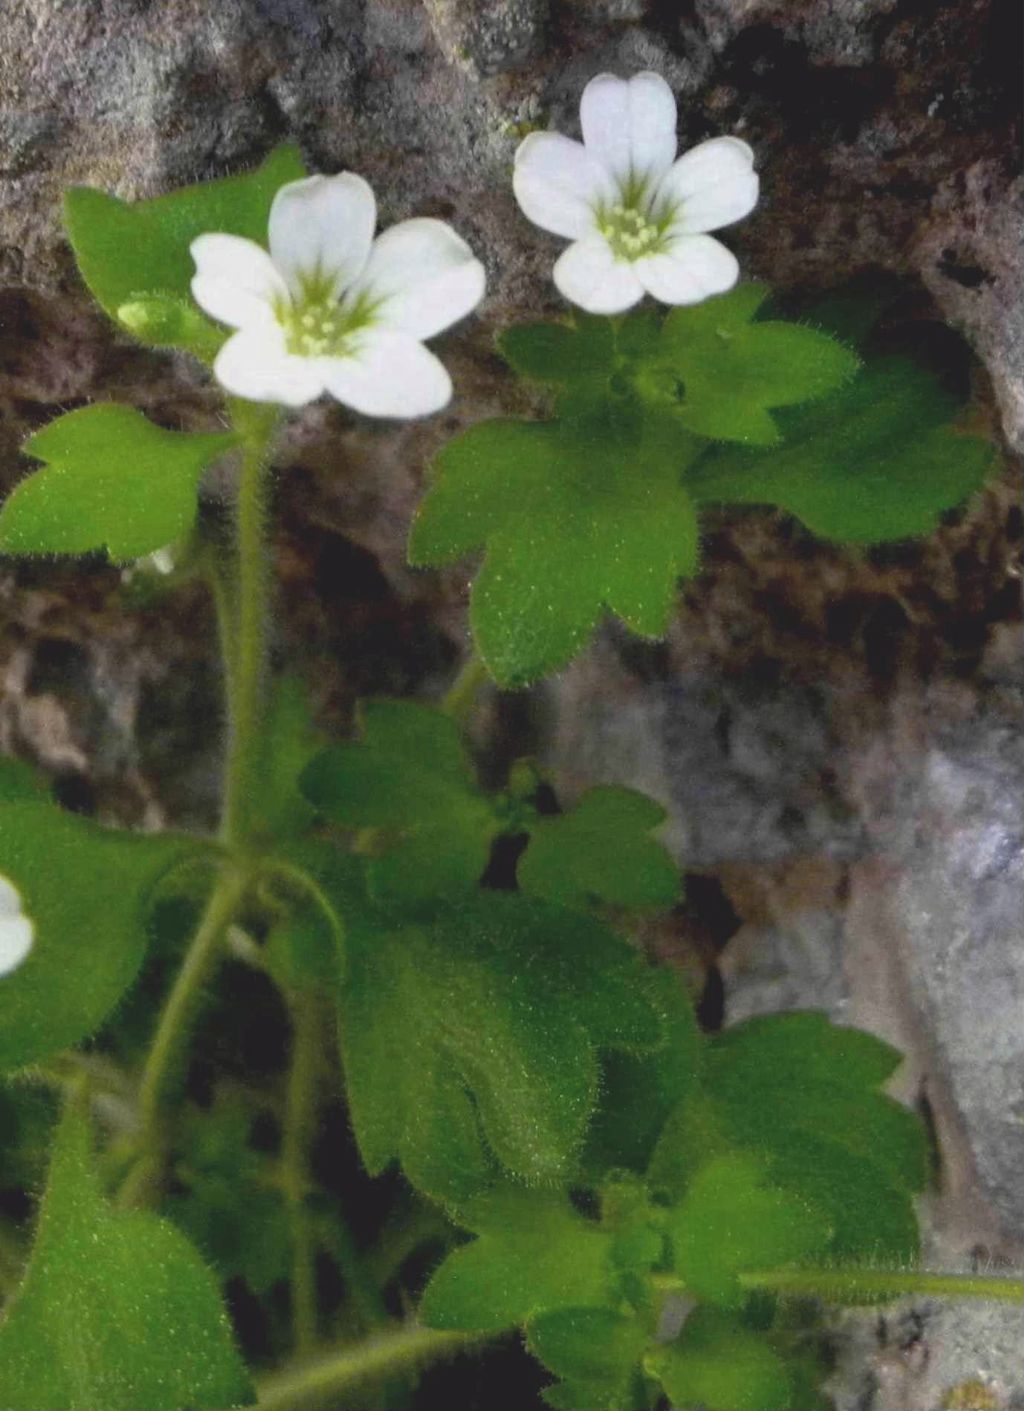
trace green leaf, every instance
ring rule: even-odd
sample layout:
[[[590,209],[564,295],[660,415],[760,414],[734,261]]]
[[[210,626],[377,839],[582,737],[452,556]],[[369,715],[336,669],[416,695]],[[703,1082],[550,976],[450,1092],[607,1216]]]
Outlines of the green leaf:
[[[226,334],[204,319],[198,322],[190,290],[194,267],[189,251],[191,241],[204,232],[224,232],[265,244],[270,207],[278,188],[287,183],[307,175],[296,147],[283,145],[271,152],[259,168],[246,174],[195,185],[149,200],[128,203],[91,188],[72,188],[65,195],[65,223],[78,265],[87,286],[108,315],[151,345],[182,347],[208,358]]]
[[[797,517],[814,533],[843,543],[878,543],[932,532],[943,512],[958,505],[981,486],[994,465],[995,453],[991,443],[950,424],[957,411],[957,401],[926,371],[907,359],[889,358],[874,361],[842,391],[814,407],[789,413],[785,419],[785,446],[763,453],[723,447],[707,456],[686,478],[687,487],[699,503],[773,504]]]
[[[718,1103],[730,1138],[747,1147],[780,1147],[786,1140],[799,1147],[803,1131],[839,1142],[880,1165],[893,1183],[920,1192],[927,1178],[927,1149],[923,1124],[913,1112],[877,1090],[901,1062],[899,1052],[869,1033],[833,1025],[823,1014],[797,1012],[757,1018],[734,1027],[712,1040],[707,1061],[707,1082]]]
[[[912,1195],[923,1187],[926,1174],[926,1147],[920,1119],[878,1090],[901,1060],[897,1051],[871,1034],[833,1025],[823,1014],[797,1013],[756,1018],[727,1031],[710,1042],[705,1064],[706,1086],[722,1133],[729,1142],[758,1154],[776,1184],[800,1195],[823,1212],[833,1229],[828,1253],[832,1259],[913,1259],[919,1247]]]
[[[106,830],[48,804],[27,802],[0,805],[0,872],[20,893],[22,912],[34,923],[34,944],[23,964],[0,980],[0,1071],[20,1068],[76,1043],[96,1031],[135,978],[146,947],[146,913],[151,894],[164,873],[199,847],[195,842],[170,835],[144,836]]]
[[[598,1048],[642,1048],[661,1039],[661,1016],[643,988],[644,968],[631,948],[595,919],[506,893],[484,892],[442,912],[433,924],[388,931],[383,924],[348,925],[349,967],[340,995],[340,1033],[351,1115],[365,1165],[375,1175],[397,1156],[410,1180],[428,1195],[458,1204],[493,1178],[495,1158],[514,1175],[534,1183],[554,1183],[570,1174],[597,1098]]]
[[[798,324],[776,321],[751,321],[770,291],[764,286],[744,283],[729,293],[690,306],[674,309],[665,320],[653,366],[667,370],[684,384],[685,396],[675,413],[690,430],[706,437],[770,446],[780,440],[779,428],[768,409],[817,399],[835,391],[854,376],[860,364],[855,354],[826,334]]]
[[[670,907],[680,899],[680,876],[669,854],[648,835],[666,819],[662,807],[641,793],[618,786],[602,786],[589,790],[570,813],[538,819],[530,825],[530,843],[516,870],[521,891],[564,905],[586,908],[596,900],[626,907]]]
[[[694,443],[665,419],[614,416],[610,413],[541,424],[500,420],[481,423],[446,444],[437,458],[435,480],[413,523],[409,560],[418,566],[453,562],[482,544],[488,552],[472,592],[471,618],[478,647],[492,675],[502,686],[523,686],[569,661],[588,639],[605,608],[619,616],[635,633],[656,639],[667,631],[677,578],[697,571],[698,533],[694,508],[679,479]]]
[[[25,452],[47,464],[18,483],[0,511],[0,552],[19,554],[82,553],[107,549],[112,559],[122,562],[142,557],[186,535],[194,522],[198,484],[205,468],[235,445],[235,435],[174,432],[155,426],[135,409],[103,403],[76,410],[53,421],[26,441]]]
[[[737,1276],[744,1271],[774,1269],[827,1249],[832,1232],[826,1219],[805,1201],[770,1185],[764,1171],[749,1157],[727,1157],[710,1160],[693,1180],[682,1201],[671,1211],[667,1225],[675,1268],[689,1291],[702,1300],[726,1307],[741,1308],[747,1297]]]
[[[4,756],[0,761],[0,804],[15,802],[41,802],[48,798],[49,790],[47,785],[35,768],[20,759]]]
[[[536,1316],[528,1326],[527,1344],[529,1351],[552,1372],[567,1383],[585,1389],[590,1399],[582,1404],[587,1411],[599,1406],[617,1411],[634,1406],[632,1385],[640,1358],[651,1336],[639,1319],[608,1308],[563,1308]],[[559,1394],[549,1405],[566,1405],[568,1391]]]
[[[636,1237],[645,1212],[619,1192],[604,1202],[601,1221],[592,1221],[575,1211],[562,1191],[529,1191],[506,1184],[463,1204],[457,1214],[458,1221],[478,1237],[446,1258],[424,1293],[419,1315],[428,1326],[488,1332],[525,1325],[536,1328],[539,1317],[561,1309],[571,1309],[578,1328],[575,1333],[562,1322],[559,1330],[539,1333],[554,1359],[550,1369],[575,1379],[588,1380],[602,1349],[592,1347],[590,1361],[584,1351],[585,1331],[595,1332],[582,1309],[620,1309],[630,1296],[630,1285],[650,1271],[662,1252],[662,1240]],[[647,1332],[637,1323],[621,1331],[614,1360],[635,1360]]]
[[[86,1118],[72,1107],[58,1129],[35,1245],[25,1279],[0,1328],[0,1404],[8,1411],[175,1411],[187,1407],[219,1411],[255,1401],[253,1388],[236,1349],[214,1279],[184,1237],[165,1222],[147,1213],[116,1214],[105,1203],[92,1164],[91,1141]]]
[[[477,1239],[451,1253],[431,1279],[420,1306],[420,1316],[428,1326],[491,1333],[522,1324],[553,1310],[614,1306],[621,1300],[622,1265],[616,1259],[615,1226],[588,1220],[573,1210],[564,1193],[504,1187],[465,1204],[458,1212],[459,1222],[476,1233]]]
[[[360,710],[362,741],[327,748],[317,755],[301,777],[305,796],[332,820],[352,828],[378,828],[398,835],[376,840],[381,855],[374,856],[367,867],[372,892],[381,897],[422,900],[475,889],[488,861],[491,844],[500,827],[491,803],[479,790],[456,723],[441,711],[405,701],[385,700],[364,703]]]
[[[659,1377],[670,1400],[677,1406],[700,1407],[705,1411],[806,1411],[793,1402],[794,1383],[784,1361],[765,1336],[747,1328],[710,1307],[699,1307],[689,1315],[677,1340],[668,1347],[650,1355],[646,1361],[651,1372]]]
[[[692,1005],[679,976],[666,967],[649,971],[648,982],[666,1019],[664,1043],[650,1053],[610,1052],[602,1056],[599,1106],[590,1126],[583,1162],[584,1170],[590,1181],[599,1180],[606,1172],[617,1169],[644,1173],[669,1114],[683,1106],[686,1098],[697,1091],[704,1047]]]
[[[498,345],[502,356],[521,376],[535,380],[564,384],[602,379],[606,382],[616,367],[616,338],[612,321],[606,318],[580,315],[575,323],[537,323],[514,326],[499,334]]]
[[[222,1281],[241,1276],[256,1295],[268,1294],[276,1282],[288,1279],[291,1268],[291,1242],[285,1203],[280,1192],[273,1189],[275,1159],[253,1148],[251,1139],[258,1110],[250,1098],[237,1091],[217,1091],[209,1109],[187,1107],[180,1117],[182,1159],[175,1173],[175,1192],[164,1202],[164,1211],[211,1263]]]
[[[892,1183],[883,1163],[854,1151],[844,1143],[802,1131],[799,1143],[788,1140],[788,1134],[781,1135],[778,1144],[764,1155],[773,1182],[806,1200],[825,1215],[833,1229],[826,1262],[912,1265],[920,1251],[919,1230],[912,1197],[906,1187]]]

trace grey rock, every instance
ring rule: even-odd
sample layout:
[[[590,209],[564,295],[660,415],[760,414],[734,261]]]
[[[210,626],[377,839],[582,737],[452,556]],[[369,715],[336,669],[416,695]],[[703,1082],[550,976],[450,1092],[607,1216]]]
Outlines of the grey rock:
[[[933,1045],[933,1080],[947,1086],[973,1160],[978,1188],[1012,1233],[1024,1234],[1024,933],[1024,702],[1010,700],[1001,710],[987,709],[960,724],[945,724],[915,752],[900,733],[877,738],[853,766],[852,786],[861,800],[870,840],[894,871],[876,916],[898,949],[908,1003],[914,1007]]]
[[[425,0],[435,34],[447,57],[477,76],[486,76],[521,67],[536,54],[541,44],[547,15],[547,0]]]
[[[836,744],[828,722],[825,696],[811,687],[724,680],[707,670],[681,671],[670,681],[653,681],[620,695],[612,647],[606,641],[564,674],[559,689],[558,728],[549,754],[552,765],[574,777],[629,784],[646,789],[668,806],[672,818],[665,836],[682,864],[696,870],[717,868],[729,862],[775,862],[813,852],[832,857],[855,857],[860,847],[859,824],[829,790],[828,776]]]

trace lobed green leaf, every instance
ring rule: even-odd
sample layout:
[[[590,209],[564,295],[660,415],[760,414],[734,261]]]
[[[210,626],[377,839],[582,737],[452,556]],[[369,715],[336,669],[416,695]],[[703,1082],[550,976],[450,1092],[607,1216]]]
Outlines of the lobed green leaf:
[[[534,423],[484,422],[446,444],[437,459],[435,483],[417,512],[410,539],[410,562],[420,565],[452,562],[483,543],[488,551],[472,592],[471,617],[476,642],[492,675],[503,686],[522,686],[565,664],[589,637],[605,609],[618,615],[633,631],[653,639],[667,631],[676,580],[697,570],[698,534],[694,507],[679,481],[690,443],[685,435],[665,422],[598,415],[574,420]]]
[[[704,458],[685,479],[697,503],[740,503],[773,505],[797,517],[814,533],[841,543],[866,544],[897,540],[933,531],[944,512],[960,504],[981,486],[996,461],[992,443],[953,425],[958,403],[928,372],[907,359],[885,357],[871,364],[843,390],[817,405],[789,413],[785,419],[786,445],[763,453],[725,447]]]
[[[152,1214],[115,1214],[104,1201],[93,1166],[87,1118],[72,1106],[58,1128],[35,1244],[25,1278],[0,1325],[0,1404],[8,1411],[179,1411],[183,1406],[208,1411],[251,1404],[256,1397],[237,1350],[215,1280],[183,1235]]]
[[[744,283],[728,293],[697,304],[672,310],[665,320],[651,367],[668,371],[682,383],[683,397],[675,412],[686,428],[705,437],[772,446],[781,439],[779,428],[769,409],[820,399],[848,382],[860,368],[858,356],[827,334],[795,323],[752,320],[769,293],[766,286]]]
[[[308,799],[329,818],[348,827],[385,829],[397,835],[377,840],[378,853],[369,861],[368,874],[373,894],[416,902],[475,889],[487,863],[492,841],[500,827],[491,802],[479,791],[455,721],[441,711],[406,701],[391,700],[366,702],[360,707],[361,741],[326,748],[313,759],[302,775],[302,787]]]
[[[279,187],[307,175],[296,146],[280,146],[270,153],[260,167],[249,173],[185,187],[157,198],[130,203],[90,188],[74,187],[65,194],[65,224],[78,265],[86,284],[107,314],[149,345],[181,347],[208,358],[226,334],[197,314],[189,292],[194,269],[189,244],[202,233],[223,232],[265,244],[271,203]]]
[[[0,1071],[18,1069],[76,1043],[97,1030],[136,977],[146,946],[146,917],[151,895],[164,873],[199,847],[195,842],[168,834],[145,836],[107,830],[46,803],[21,802],[0,805],[0,872],[19,892],[23,912],[35,928],[34,944],[23,964],[0,980]]]
[[[708,1161],[693,1180],[681,1202],[672,1209],[668,1223],[674,1266],[689,1291],[702,1300],[724,1307],[742,1308],[747,1296],[737,1276],[744,1271],[777,1268],[828,1249],[832,1231],[824,1215],[804,1200],[773,1185],[765,1170],[748,1156],[724,1156]]]
[[[384,924],[349,927],[349,970],[340,995],[340,1033],[352,1119],[366,1168],[376,1174],[397,1156],[411,1181],[426,1193],[458,1205],[493,1177],[495,1160],[520,1179],[536,1184],[555,1183],[571,1173],[597,1098],[597,1050],[605,1048],[641,1049],[661,1041],[661,1015],[642,985],[644,969],[632,949],[595,919],[507,893],[482,892],[440,912],[432,923],[388,931]]]
[[[648,835],[666,819],[662,807],[643,794],[618,786],[598,786],[584,794],[575,808],[561,815],[540,818],[530,824],[530,843],[516,871],[521,891],[564,905],[587,909],[596,901],[627,907],[672,907],[679,899],[681,892],[679,873],[665,849]]]
[[[811,1407],[797,1406],[793,1399],[795,1384],[784,1359],[766,1337],[710,1307],[699,1307],[688,1317],[676,1342],[649,1356],[646,1365],[660,1380],[674,1406],[700,1406],[706,1411],[811,1411]]]
[[[18,483],[0,510],[0,552],[22,555],[78,554],[106,549],[114,561],[124,562],[149,554],[188,534],[195,518],[198,484],[206,467],[233,447],[235,435],[173,432],[156,426],[133,408],[101,403],[70,412],[49,424],[26,441],[24,451],[47,464]]]

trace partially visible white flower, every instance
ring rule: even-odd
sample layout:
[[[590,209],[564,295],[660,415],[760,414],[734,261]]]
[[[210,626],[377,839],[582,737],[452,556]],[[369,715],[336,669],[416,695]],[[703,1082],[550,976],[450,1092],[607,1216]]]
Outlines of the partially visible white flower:
[[[722,137],[708,140],[676,159],[676,103],[669,85],[656,73],[645,71],[625,81],[607,73],[588,82],[581,99],[582,144],[555,133],[531,133],[517,149],[513,182],[518,203],[532,223],[574,242],[554,264],[554,281],[565,298],[593,314],[615,314],[634,306],[646,292],[667,305],[693,304],[733,287],[739,271],[735,256],[707,233],[747,216],[757,202],[758,186],[751,149],[738,138]]]
[[[369,183],[353,173],[316,176],[287,184],[275,195],[269,218],[268,251],[254,241],[223,233],[202,234],[190,244],[197,271],[191,285],[194,298],[209,315],[237,330],[221,348],[214,362],[214,376],[229,393],[251,400],[301,406],[326,393],[367,416],[410,418],[435,412],[449,401],[453,387],[444,366],[422,343],[469,313],[483,297],[486,274],[466,243],[444,222],[426,217],[398,223],[373,240],[377,207]]]
[[[23,914],[19,890],[6,878],[0,875],[0,978],[18,967],[26,958],[34,943],[34,926],[30,919]]]

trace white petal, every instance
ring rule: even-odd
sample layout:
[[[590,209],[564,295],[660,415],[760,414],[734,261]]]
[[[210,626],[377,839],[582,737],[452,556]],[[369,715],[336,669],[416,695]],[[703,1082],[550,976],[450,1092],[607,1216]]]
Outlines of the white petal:
[[[301,406],[317,398],[324,391],[324,382],[319,370],[318,360],[289,354],[286,350],[283,330],[275,324],[270,326],[242,330],[230,337],[218,353],[213,366],[214,376],[229,393],[251,401],[278,403],[288,406]]]
[[[756,206],[760,181],[752,168],[753,154],[748,145],[736,138],[722,137],[704,142],[678,159],[663,179],[655,203],[679,208],[674,221],[674,228],[688,233],[701,233],[730,224],[746,216]]]
[[[730,289],[736,282],[739,272],[738,262],[732,252],[712,237],[705,235],[682,235],[670,239],[664,251],[637,261],[633,267],[643,287],[655,298],[664,303],[674,305],[693,304]]]
[[[427,217],[403,221],[381,234],[373,244],[367,264],[355,284],[348,289],[345,304],[353,304],[365,296],[375,304],[373,320],[422,340],[433,336],[468,314],[484,296],[485,270],[464,240],[447,223]]]
[[[0,976],[8,974],[24,961],[33,945],[34,929],[32,922],[22,913],[20,893],[8,879],[0,876]]]
[[[23,916],[0,920],[0,977],[10,973],[26,959],[34,943],[34,928],[31,921]]]
[[[595,207],[614,201],[616,189],[610,174],[582,145],[557,133],[532,133],[518,146],[512,184],[519,205],[530,220],[543,229],[570,239],[580,238],[595,229]]]
[[[598,235],[574,243],[563,253],[554,266],[553,276],[556,286],[567,300],[593,314],[615,314],[630,308],[642,298],[644,291],[635,271],[636,267],[628,262],[616,260],[607,242]]]
[[[384,328],[369,328],[357,337],[351,356],[322,358],[318,360],[321,377],[328,392],[337,399],[357,411],[370,416],[405,419],[428,415],[441,409],[451,399],[452,385],[448,374],[441,362],[417,340],[407,334]]]
[[[668,84],[658,73],[643,72],[625,81],[610,74],[599,75],[588,83],[582,95],[580,112],[584,143],[588,151],[612,171],[620,184],[635,178],[655,185],[674,162],[677,150],[675,98]]]
[[[21,915],[21,899],[19,891],[6,877],[0,876],[0,919]]]
[[[236,328],[262,322],[273,317],[274,303],[290,302],[286,286],[266,250],[251,240],[229,234],[211,233],[199,236],[191,243],[190,252],[196,265],[196,273],[191,283],[192,294],[202,309],[216,320]]]
[[[368,258],[376,220],[376,204],[372,189],[363,178],[348,172],[330,176],[315,176],[284,185],[275,195],[269,218],[269,241],[271,256],[295,296],[300,297],[310,281],[324,282],[328,296],[335,296],[358,276]]]

